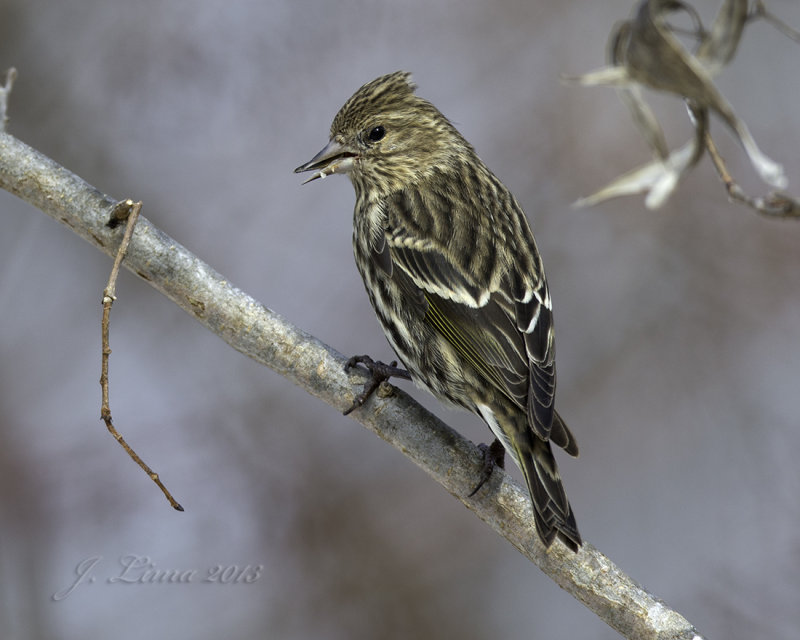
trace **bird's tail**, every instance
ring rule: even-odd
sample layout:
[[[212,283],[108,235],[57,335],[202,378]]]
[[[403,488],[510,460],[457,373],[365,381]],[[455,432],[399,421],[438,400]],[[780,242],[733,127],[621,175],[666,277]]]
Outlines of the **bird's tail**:
[[[525,443],[514,443],[516,453],[532,499],[535,523],[540,537],[548,548],[557,535],[568,547],[577,552],[582,542],[573,513],[562,484],[555,459],[553,455],[550,442],[542,439],[529,432]]]

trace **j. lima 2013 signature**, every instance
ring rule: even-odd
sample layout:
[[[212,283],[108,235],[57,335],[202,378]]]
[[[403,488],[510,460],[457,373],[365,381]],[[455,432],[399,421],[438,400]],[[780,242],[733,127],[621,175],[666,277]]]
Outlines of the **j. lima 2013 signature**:
[[[195,569],[161,569],[146,555],[129,554],[119,558],[121,569],[116,575],[106,578],[105,582],[109,584],[188,584],[195,583],[218,584],[251,584],[256,582],[262,577],[263,565],[213,565],[203,570]],[[70,585],[52,595],[53,601],[59,601],[69,597],[80,585],[96,583],[95,570],[104,558],[100,556],[91,556],[81,561],[75,568],[76,577]]]

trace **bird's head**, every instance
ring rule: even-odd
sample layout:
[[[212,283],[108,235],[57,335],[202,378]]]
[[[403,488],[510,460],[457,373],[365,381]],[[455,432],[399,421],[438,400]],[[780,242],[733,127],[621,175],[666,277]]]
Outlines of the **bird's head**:
[[[415,95],[410,73],[400,71],[377,78],[361,87],[343,106],[333,120],[329,143],[307,163],[297,168],[295,172],[315,171],[306,182],[338,173],[349,175],[356,189],[369,189],[382,194],[390,193],[414,183],[434,167],[446,165],[451,157],[469,146],[448,120],[429,102]]]

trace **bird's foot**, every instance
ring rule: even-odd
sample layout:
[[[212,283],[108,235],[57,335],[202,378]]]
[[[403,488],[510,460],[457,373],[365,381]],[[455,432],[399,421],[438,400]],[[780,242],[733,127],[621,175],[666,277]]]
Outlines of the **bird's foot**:
[[[499,439],[495,439],[490,446],[482,443],[478,445],[483,454],[483,463],[479,482],[469,495],[468,497],[474,496],[490,477],[495,467],[504,468],[505,454],[505,449]]]
[[[369,397],[382,383],[387,381],[392,377],[397,377],[411,380],[411,377],[408,371],[397,366],[397,361],[393,361],[387,365],[379,361],[375,361],[367,355],[352,356],[346,363],[344,368],[347,372],[360,364],[370,371],[371,375],[370,379],[365,383],[361,393],[355,396],[352,404],[348,409],[344,411],[344,415],[347,415],[355,409],[363,405]]]

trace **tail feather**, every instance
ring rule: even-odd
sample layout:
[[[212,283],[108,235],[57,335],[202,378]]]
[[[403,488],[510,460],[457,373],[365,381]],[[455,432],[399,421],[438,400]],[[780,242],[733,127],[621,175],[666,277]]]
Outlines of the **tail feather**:
[[[532,498],[535,523],[539,534],[545,546],[549,547],[555,537],[559,537],[568,547],[577,552],[582,542],[573,513],[562,484],[550,443],[530,434],[529,446],[522,448],[516,446],[516,453]]]
[[[577,441],[557,411],[553,411],[553,420],[550,435],[550,441],[565,450],[570,456],[575,457],[579,456],[579,451]]]
[[[535,434],[528,425],[527,416],[519,412],[517,407],[498,404],[478,403],[477,410],[523,472],[532,499],[535,524],[540,538],[548,548],[557,536],[571,549],[577,552],[582,542],[572,510],[563,487],[551,447],[551,440],[570,454],[576,456],[579,451],[574,438],[558,413],[554,412],[553,426],[550,440],[544,440]]]

